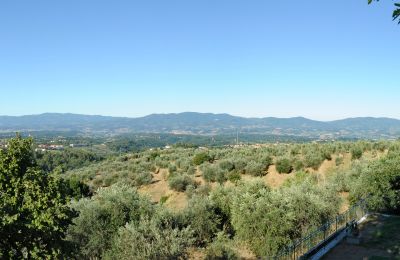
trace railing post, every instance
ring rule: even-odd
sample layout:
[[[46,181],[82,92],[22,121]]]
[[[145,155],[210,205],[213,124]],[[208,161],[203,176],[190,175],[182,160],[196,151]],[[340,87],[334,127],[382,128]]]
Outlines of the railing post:
[[[338,228],[338,216],[336,216],[335,219],[335,232],[337,232]]]

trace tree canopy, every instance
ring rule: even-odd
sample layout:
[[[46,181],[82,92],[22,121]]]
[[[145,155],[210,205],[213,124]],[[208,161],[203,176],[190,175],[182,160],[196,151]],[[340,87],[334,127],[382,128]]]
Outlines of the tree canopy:
[[[392,16],[393,18],[393,20],[395,20],[399,18],[400,16],[400,2],[398,3],[394,3],[394,4],[396,8],[393,12]],[[368,0],[368,4],[370,4],[374,1],[378,1],[377,2],[380,0]],[[400,18],[398,22],[400,25]]]
[[[72,212],[67,204],[68,199],[65,194],[65,190],[60,179],[52,175],[45,173],[39,169],[36,164],[32,148],[32,139],[23,139],[19,136],[10,140],[6,149],[0,151],[0,243],[0,258],[20,259],[23,258],[35,259],[52,258],[58,258],[63,254],[63,250],[67,243],[63,243],[64,233],[68,226],[72,217]]]

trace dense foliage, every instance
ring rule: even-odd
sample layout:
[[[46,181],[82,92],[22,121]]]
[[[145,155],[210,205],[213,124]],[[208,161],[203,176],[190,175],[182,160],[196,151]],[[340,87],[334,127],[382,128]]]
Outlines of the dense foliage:
[[[52,151],[40,152],[36,153],[37,161],[39,167],[43,170],[47,172],[51,172],[56,169],[60,170],[64,172],[65,171],[74,169],[79,168],[90,165],[91,163],[98,162],[105,159],[105,155],[100,153],[95,152],[87,149],[73,149],[69,148],[63,151]]]
[[[350,189],[351,198],[353,202],[363,198],[368,198],[368,204],[371,210],[376,211],[388,211],[398,213],[400,213],[400,153],[396,152],[392,152],[386,157],[371,163],[360,172],[359,171],[359,176],[354,185]]]
[[[73,213],[67,205],[68,199],[65,187],[62,182],[57,176],[51,175],[40,170],[35,161],[32,146],[32,139],[24,139],[17,137],[8,141],[8,146],[6,150],[0,150],[0,243],[0,258],[20,259],[25,258],[33,259],[56,258],[61,256],[68,251],[65,250],[67,244],[63,242],[65,232],[71,220]]]
[[[342,205],[341,193],[349,193],[350,204],[367,197],[370,210],[399,212],[400,198],[400,142],[342,142],[287,144],[269,144],[253,146],[211,148],[187,146],[171,147],[167,149],[151,149],[141,152],[124,154],[92,161],[82,154],[82,168],[68,149],[54,153],[56,157],[73,159],[57,160],[58,166],[54,168],[51,161],[33,153],[32,140],[17,138],[10,141],[8,148],[1,151],[1,186],[6,192],[1,193],[1,209],[8,214],[2,215],[1,230],[1,258],[52,258],[105,259],[170,259],[187,258],[193,250],[199,253],[207,259],[235,259],[242,256],[237,247],[244,247],[257,257],[273,256],[286,245],[337,214]],[[141,195],[153,187],[160,187],[155,192],[158,199]],[[270,175],[284,179],[280,184],[270,182]],[[174,206],[174,198],[179,198],[184,203],[179,209]],[[318,172],[328,165],[332,168],[322,176]],[[51,170],[43,171],[47,161]],[[39,168],[36,158],[42,163]],[[73,153],[80,154],[79,148]]]

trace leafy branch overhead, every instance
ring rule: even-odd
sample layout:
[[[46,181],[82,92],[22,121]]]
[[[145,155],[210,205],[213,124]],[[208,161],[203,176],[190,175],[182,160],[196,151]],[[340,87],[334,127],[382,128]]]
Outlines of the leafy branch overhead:
[[[398,19],[399,17],[400,19],[400,3],[396,3],[394,4],[396,7],[395,11],[394,9],[392,16],[394,21],[395,20]],[[370,4],[374,1],[380,1],[378,0],[368,0],[368,4]],[[399,22],[398,22],[400,25],[400,20],[399,18]]]

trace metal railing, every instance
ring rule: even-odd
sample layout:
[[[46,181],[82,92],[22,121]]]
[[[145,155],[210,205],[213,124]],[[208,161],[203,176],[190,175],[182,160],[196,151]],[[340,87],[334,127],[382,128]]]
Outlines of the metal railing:
[[[319,245],[325,242],[340,231],[357,221],[367,214],[366,200],[364,199],[358,202],[346,211],[344,213],[340,214],[326,222],[318,228],[301,238],[296,240],[291,244],[287,246],[279,252],[276,256],[267,258],[269,259],[284,260],[300,259],[300,258],[317,247]]]

